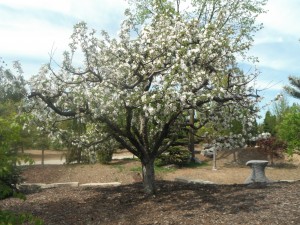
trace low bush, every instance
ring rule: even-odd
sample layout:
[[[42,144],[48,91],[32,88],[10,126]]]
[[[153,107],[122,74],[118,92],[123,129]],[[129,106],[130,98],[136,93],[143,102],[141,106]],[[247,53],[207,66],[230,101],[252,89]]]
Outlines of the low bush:
[[[97,152],[97,159],[99,163],[103,164],[107,164],[112,161],[112,157],[113,157],[114,150],[108,149],[103,149],[98,151]]]
[[[32,215],[27,213],[23,213],[21,214],[9,211],[4,211],[0,210],[0,225],[10,225],[27,224],[42,225],[45,223],[40,219]]]
[[[185,138],[180,138],[176,140],[173,144],[173,146],[188,146],[189,141],[188,138],[184,137]]]
[[[170,147],[167,152],[158,157],[158,158],[155,163],[160,166],[166,165],[173,164],[180,166],[183,166],[189,163],[190,161],[191,156],[190,152],[186,149],[182,147],[178,146],[172,146],[174,147]]]
[[[17,185],[20,181],[21,177],[20,174],[20,170],[17,166],[17,159],[18,161],[16,154],[9,149],[6,145],[2,143],[2,145],[0,145],[0,200],[8,197],[16,195],[18,192]]]

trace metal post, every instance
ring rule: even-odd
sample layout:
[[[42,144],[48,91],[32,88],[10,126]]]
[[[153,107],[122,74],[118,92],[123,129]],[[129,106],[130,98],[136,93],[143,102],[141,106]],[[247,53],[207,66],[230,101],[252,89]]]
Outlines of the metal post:
[[[44,157],[45,159],[44,150],[44,146],[42,149],[42,159],[41,163],[44,167]]]
[[[217,170],[217,165],[216,160],[217,150],[214,146],[213,157],[213,169],[211,170]]]

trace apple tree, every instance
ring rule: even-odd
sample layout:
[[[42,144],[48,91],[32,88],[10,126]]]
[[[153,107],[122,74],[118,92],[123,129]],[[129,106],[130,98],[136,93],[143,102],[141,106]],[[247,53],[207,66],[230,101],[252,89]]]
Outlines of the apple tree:
[[[228,134],[228,143],[233,144],[243,141],[254,120],[257,109],[255,105],[258,100],[257,94],[250,84],[257,75],[256,71],[245,72],[238,66],[238,60],[250,60],[252,64],[254,59],[245,55],[253,40],[251,35],[262,26],[255,24],[255,19],[261,12],[265,1],[254,0],[246,1],[221,1],[217,0],[201,1],[189,1],[190,7],[180,10],[178,1],[151,1],[151,13],[142,24],[137,22],[136,15],[129,10],[126,11],[126,18],[123,22],[118,37],[112,38],[104,30],[98,38],[96,31],[88,29],[86,23],[82,22],[74,26],[74,32],[71,37],[70,50],[64,53],[64,59],[59,69],[53,67],[53,63],[42,66],[38,75],[32,77],[29,83],[30,91],[28,105],[39,120],[45,121],[46,125],[41,129],[50,129],[54,137],[59,137],[66,131],[59,129],[58,123],[67,120],[78,119],[89,128],[72,143],[77,145],[97,148],[106,140],[114,140],[141,160],[143,180],[145,192],[151,194],[155,192],[154,160],[171,146],[181,125],[185,119],[187,110],[195,110],[201,119],[199,124],[204,125],[208,122],[217,124],[220,129],[227,129],[232,119],[238,119],[243,125],[242,134]],[[166,3],[168,7],[162,10],[161,2]],[[82,64],[78,64],[80,56]]]

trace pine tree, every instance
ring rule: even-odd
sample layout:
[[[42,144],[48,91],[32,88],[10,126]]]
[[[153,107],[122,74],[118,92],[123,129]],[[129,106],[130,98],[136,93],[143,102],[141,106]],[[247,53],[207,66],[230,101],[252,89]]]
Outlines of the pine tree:
[[[296,98],[300,99],[300,77],[289,76],[289,81],[291,86],[285,86],[284,88],[287,93]]]
[[[271,114],[270,110],[269,112],[268,110],[265,115],[265,118],[263,124],[263,128],[264,132],[268,132],[269,133],[273,136],[274,136],[276,132],[275,128],[276,124],[276,116]]]

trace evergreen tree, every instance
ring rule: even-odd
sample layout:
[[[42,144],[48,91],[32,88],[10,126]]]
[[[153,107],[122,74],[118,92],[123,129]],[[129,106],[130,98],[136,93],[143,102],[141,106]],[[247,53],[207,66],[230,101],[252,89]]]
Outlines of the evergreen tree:
[[[276,131],[275,126],[276,128],[276,116],[271,114],[271,112],[269,111],[267,111],[265,117],[263,124],[263,131],[266,132],[270,133],[273,137],[275,135]]]
[[[296,98],[300,99],[300,77],[289,76],[289,81],[291,86],[285,86],[284,88],[287,93]]]

